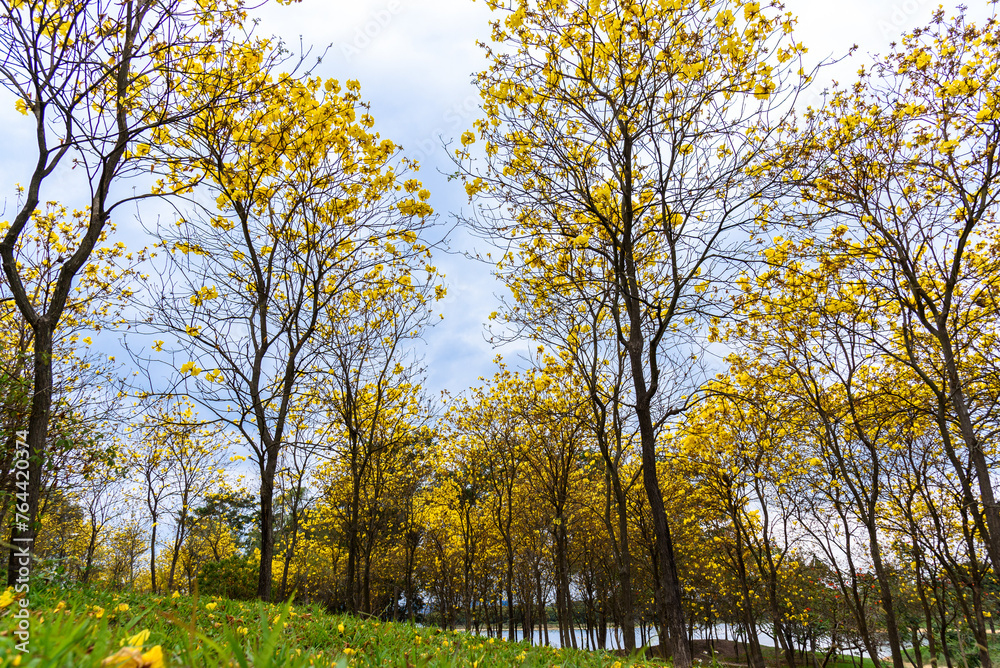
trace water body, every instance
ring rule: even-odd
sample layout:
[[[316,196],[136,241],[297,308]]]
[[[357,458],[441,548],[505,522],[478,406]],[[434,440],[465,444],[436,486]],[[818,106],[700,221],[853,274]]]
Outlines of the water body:
[[[608,627],[606,648],[610,650],[624,648],[621,629]],[[596,640],[596,630],[593,636],[595,643],[591,646],[588,642],[586,629],[577,628],[575,632],[578,649],[597,649]],[[559,630],[557,626],[550,626],[548,634],[548,645],[555,647],[561,647]],[[647,628],[647,644],[654,646],[660,643],[655,628]],[[762,646],[774,646],[773,638],[764,633],[758,633],[758,640]],[[707,635],[704,629],[695,629],[691,639],[706,639]],[[536,629],[532,636],[532,642],[539,645],[544,639],[540,630]],[[635,644],[637,648],[642,646],[640,630],[636,627],[635,634]],[[519,641],[525,638],[521,628],[515,630],[514,640]],[[716,629],[716,638],[723,638],[727,636],[724,630],[721,626]],[[505,639],[509,639],[509,632],[505,629],[502,634]],[[733,640],[731,629],[727,637]]]
[[[606,649],[623,649],[621,630],[616,628],[608,628]],[[592,647],[588,644],[586,629],[574,629],[578,649],[597,649],[596,640],[596,630],[594,634],[594,643]],[[548,644],[553,647],[561,647],[558,626],[550,626],[548,634]],[[545,637],[537,628],[532,636],[532,644],[540,644]],[[647,635],[652,639],[647,641],[654,645],[658,643],[655,628]],[[524,640],[523,630],[519,628],[515,630],[514,641]],[[636,628],[635,635],[635,642],[637,647],[641,646],[640,631]],[[502,634],[505,639],[509,639],[509,632],[505,629]]]

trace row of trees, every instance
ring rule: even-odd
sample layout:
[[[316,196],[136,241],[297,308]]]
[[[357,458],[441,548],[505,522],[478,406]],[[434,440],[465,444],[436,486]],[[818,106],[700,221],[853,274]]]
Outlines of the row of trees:
[[[166,461],[204,472],[223,451],[215,447],[189,448],[194,429],[190,407],[178,418],[155,402],[158,397],[192,397],[220,435],[240,434],[257,467],[261,564],[257,595],[270,598],[274,487],[278,461],[297,433],[330,419],[349,437],[361,476],[376,428],[369,400],[378,418],[419,396],[415,362],[407,345],[429,319],[431,303],[443,295],[422,234],[432,213],[424,190],[397,145],[376,133],[357,81],[324,80],[301,71],[306,57],[293,58],[280,42],[252,35],[248,12],[257,8],[241,2],[66,1],[3,2],[0,80],[32,123],[37,159],[27,165],[13,220],[3,228],[4,317],[18,321],[9,346],[5,344],[9,457],[17,430],[27,426],[28,479],[20,487],[8,479],[7,509],[22,503],[28,521],[15,523],[11,543],[35,541],[43,505],[51,499],[60,441],[83,458],[93,459],[71,423],[60,422],[59,405],[72,387],[100,390],[80,373],[94,368],[77,353],[92,341],[73,332],[115,324],[153,337],[152,350],[136,350],[134,336],[126,344],[138,371],[125,391],[138,397],[166,435],[137,432],[130,438],[153,450],[127,461],[125,444],[101,445],[118,467],[139,463],[145,483],[155,552],[159,508],[153,481],[162,481]],[[112,214],[141,201],[164,202],[177,211],[177,223],[152,229],[160,253],[132,255],[110,237]],[[71,214],[55,203],[40,211],[45,192],[60,177],[60,191],[75,183],[82,207]],[[172,582],[191,508],[183,491],[169,578]],[[118,417],[90,437],[110,442],[124,422]],[[84,479],[64,490],[75,494],[103,474],[82,469]],[[100,423],[93,410],[77,405],[91,425]],[[7,580],[13,585],[18,571],[11,555]],[[104,397],[109,406],[122,396],[119,387]],[[137,270],[152,260],[154,280]]]
[[[657,542],[659,627],[668,631],[675,663],[690,664],[672,532],[681,530],[662,507],[657,462],[671,461],[673,472],[703,461],[727,511],[752,665],[763,665],[753,623],[746,551],[759,544],[754,565],[765,583],[776,638],[790,656],[791,645],[782,638],[777,570],[794,542],[790,521],[818,538],[828,567],[856,582],[856,560],[875,571],[883,620],[869,626],[858,594],[851,609],[869,655],[879,654],[874,629],[884,633],[894,667],[905,661],[886,553],[893,509],[909,517],[909,549],[939,556],[936,566],[970,588],[966,622],[976,633],[980,662],[990,662],[980,588],[990,565],[999,563],[1000,514],[994,494],[995,358],[996,207],[998,23],[991,19],[981,29],[938,11],[931,26],[909,34],[850,88],[827,90],[818,109],[795,110],[810,80],[790,16],[754,3],[518,3],[494,23],[493,45],[485,48],[492,67],[478,77],[486,115],[454,154],[476,207],[469,225],[507,248],[496,268],[514,297],[499,317],[553,352],[553,362],[586,390],[590,424],[613,489],[622,489],[623,438],[633,432],[640,443],[642,477]],[[797,496],[784,461],[813,461],[825,470],[808,494]],[[706,338],[736,350],[725,373],[708,382]],[[630,555],[618,541],[619,572],[625,592]],[[624,526],[628,508],[619,493],[615,504]],[[695,451],[675,444],[698,438],[703,444]],[[890,453],[909,451],[909,469]],[[478,138],[486,143],[481,155],[470,148]],[[749,481],[770,478],[774,489]],[[816,509],[797,517],[806,501]],[[703,479],[694,468],[686,481]],[[726,424],[727,413],[744,423]]]
[[[212,5],[151,20],[160,4],[120,3],[122,28],[94,23],[100,4],[14,3],[5,18],[29,58],[3,71],[24,112],[36,119],[40,159],[0,248],[13,306],[4,344],[7,434],[28,423],[30,527],[39,555],[63,560],[77,579],[163,591],[181,587],[270,599],[273,588],[351,611],[412,619],[432,609],[435,621],[493,632],[547,630],[551,603],[563,644],[578,644],[572,628],[583,617],[589,643],[603,647],[617,628],[628,650],[652,623],[679,668],[690,666],[693,629],[738,628],[751,667],[764,666],[758,632],[767,630],[791,668],[810,650],[861,649],[877,664],[931,661],[991,664],[989,636],[1000,560],[1000,513],[995,496],[997,262],[998,22],[975,26],[938,12],[929,27],[909,34],[849,89],[828,89],[816,108],[800,109],[812,79],[788,14],[753,2],[519,2],[501,5],[479,84],[484,114],[453,153],[473,209],[463,222],[501,249],[495,272],[511,295],[494,316],[503,339],[528,339],[539,347],[523,372],[505,368],[431,414],[412,347],[443,293],[427,247],[428,197],[395,144],[376,134],[356,84],[279,72],[283,47],[242,33],[245,7]],[[151,174],[148,193],[177,207],[178,223],[157,228],[151,298],[133,293],[145,256],[129,256],[107,233],[115,183],[131,170]],[[121,417],[120,390],[108,388],[103,405],[73,397],[102,371],[82,353],[83,330],[124,319],[130,328],[162,337],[147,348],[131,335],[133,416]],[[90,208],[77,214],[37,211],[41,187],[69,153],[92,167]],[[66,55],[96,43],[108,38],[100,59]],[[76,129],[88,114],[88,131],[59,132],[46,109]],[[99,82],[79,93],[80,70]],[[149,57],[119,60],[145,43]],[[62,68],[45,77],[32,72],[57,61]],[[8,510],[20,491],[8,478]],[[83,464],[57,469],[60,456]]]
[[[392,619],[414,619],[496,635],[513,633],[548,643],[550,623],[564,645],[623,646],[639,626],[639,642],[654,642],[646,626],[657,627],[657,550],[649,506],[642,488],[638,436],[626,433],[622,464],[628,520],[622,527],[615,506],[617,493],[594,431],[591,408],[578,379],[551,356],[544,375],[501,370],[473,394],[453,400],[436,438],[385,432],[387,447],[375,454],[359,490],[349,468],[332,461],[303,475],[304,459],[284,460],[277,476],[274,587],[279,594]],[[698,633],[718,641],[722,625],[732,629],[751,665],[764,662],[760,635],[770,636],[787,665],[825,664],[836,654],[858,651],[881,663],[895,638],[906,661],[988,666],[993,615],[1000,613],[1000,591],[946,458],[931,429],[879,442],[876,465],[868,459],[843,395],[826,396],[825,410],[840,417],[835,440],[824,441],[826,425],[790,377],[742,385],[739,366],[685,422],[664,435],[658,475],[671,519],[688,637]],[[54,498],[45,520],[40,551],[57,567],[55,575],[114,587],[255,596],[260,557],[257,502],[239,483],[219,489],[220,471],[240,464],[221,460],[185,479],[202,453],[217,452],[218,435],[192,435],[190,450],[173,450],[162,460],[164,479],[145,488],[160,503],[158,521],[170,530],[157,541],[148,521],[136,516],[144,481],[134,478],[100,490],[81,483],[73,500]],[[884,393],[857,400],[854,410],[900,417],[912,408],[891,407]],[[869,497],[873,488],[883,489],[873,512]],[[623,589],[621,563],[628,564],[628,590]]]

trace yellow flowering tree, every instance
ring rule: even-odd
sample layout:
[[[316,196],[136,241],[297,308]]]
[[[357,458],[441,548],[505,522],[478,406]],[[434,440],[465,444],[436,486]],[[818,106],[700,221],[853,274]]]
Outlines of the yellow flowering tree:
[[[250,84],[245,105],[222,114],[214,108],[192,117],[175,143],[178,159],[162,161],[164,189],[183,189],[193,179],[214,198],[214,207],[192,199],[192,214],[158,230],[167,253],[163,289],[152,307],[154,328],[177,337],[175,344],[153,343],[153,352],[170,352],[177,385],[239,432],[252,453],[260,478],[261,565],[258,596],[269,599],[272,585],[274,481],[280,454],[288,441],[296,406],[305,407],[304,397],[320,390],[327,357],[337,351],[331,336],[336,319],[349,317],[366,288],[391,300],[392,289],[414,283],[410,268],[428,256],[419,236],[432,212],[426,190],[406,172],[414,166],[399,157],[398,147],[375,132],[357,83],[283,76],[271,85]],[[248,54],[232,66],[255,67]],[[267,70],[255,74],[267,81]]]
[[[792,18],[757,2],[701,1],[638,2],[519,0],[505,10],[498,1],[488,3],[504,17],[493,22],[493,46],[484,47],[491,67],[477,76],[486,115],[456,151],[469,195],[489,194],[470,222],[484,234],[507,241],[511,248],[498,265],[498,273],[511,283],[537,281],[561,298],[572,299],[582,281],[596,281],[592,290],[614,294],[614,337],[628,357],[643,464],[643,479],[657,536],[661,627],[669,629],[675,665],[685,668],[691,663],[669,523],[655,471],[657,431],[666,419],[682,410],[691,394],[691,327],[711,316],[712,281],[726,274],[720,258],[736,251],[735,233],[755,221],[755,205],[783,193],[779,164],[769,155],[776,129],[808,77],[801,67],[802,46],[791,38]],[[485,140],[485,169],[476,168],[470,151],[476,137]],[[598,263],[593,280],[581,272],[580,256]]]
[[[991,348],[995,347],[1000,238],[996,215],[1000,194],[997,175],[1000,91],[996,47],[1000,38],[1000,24],[993,18],[980,27],[969,24],[962,13],[950,20],[938,9],[930,26],[910,33],[850,90],[836,90],[827,106],[810,117],[819,134],[810,154],[822,171],[801,191],[817,218],[833,227],[830,242],[842,264],[842,280],[868,296],[867,309],[886,318],[874,323],[871,341],[884,355],[905,364],[932,395],[942,443],[974,514],[995,568],[1000,562],[1000,514],[983,433],[996,417],[991,397],[983,403],[983,371],[996,369]]]
[[[0,48],[6,55],[0,74],[0,85],[15,98],[14,105],[25,116],[33,141],[33,154],[27,165],[14,216],[0,240],[0,259],[12,300],[33,334],[32,400],[28,424],[29,484],[26,492],[27,522],[14,525],[12,541],[30,541],[34,536],[52,400],[52,352],[54,336],[80,271],[86,266],[114,211],[137,196],[116,194],[114,186],[121,178],[136,172],[154,137],[182,119],[207,107],[224,108],[230,100],[231,82],[243,74],[217,69],[240,34],[245,13],[241,0],[191,4],[176,0],[160,4],[138,0],[42,0],[26,2],[6,0],[0,4]],[[45,302],[34,299],[16,253],[37,225],[37,213],[54,176],[64,174],[77,185],[86,203],[84,232],[53,259],[51,289]],[[8,566],[8,579],[12,584],[18,575],[13,555]]]

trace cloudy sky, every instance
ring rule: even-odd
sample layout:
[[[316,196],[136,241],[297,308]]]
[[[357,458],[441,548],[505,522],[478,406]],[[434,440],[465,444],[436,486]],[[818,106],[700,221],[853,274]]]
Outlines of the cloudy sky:
[[[381,134],[402,145],[407,155],[421,159],[421,177],[432,193],[431,202],[445,225],[468,204],[461,184],[443,178],[451,166],[441,143],[457,137],[477,118],[478,98],[471,77],[486,64],[475,41],[488,39],[490,13],[483,0],[304,0],[292,6],[271,6],[260,12],[259,34],[277,34],[296,49],[300,41],[315,53],[327,52],[316,72],[325,77],[359,80]],[[428,368],[428,387],[435,392],[446,388],[456,393],[477,382],[477,376],[491,374],[495,351],[485,338],[483,326],[502,288],[494,282],[487,267],[456,254],[438,256],[434,263],[447,274],[449,294],[443,305],[444,320],[426,335],[425,355]],[[786,0],[786,8],[798,16],[797,40],[805,43],[814,59],[844,56],[854,43],[860,48],[854,57],[825,74],[847,83],[861,64],[882,51],[904,31],[927,24],[937,0]],[[0,121],[4,129],[0,141],[0,216],[11,216],[13,184],[25,181],[28,167],[21,158],[30,153],[30,124],[13,110],[13,98],[0,91]],[[119,218],[118,225],[129,244],[144,243],[135,221]],[[472,250],[475,243],[459,231],[450,242],[454,251]],[[977,23],[991,12],[983,0],[975,0],[969,14]],[[63,184],[57,183],[43,198],[58,200]],[[506,356],[515,357],[524,346],[504,349]],[[952,14],[955,6],[946,0],[945,8]]]

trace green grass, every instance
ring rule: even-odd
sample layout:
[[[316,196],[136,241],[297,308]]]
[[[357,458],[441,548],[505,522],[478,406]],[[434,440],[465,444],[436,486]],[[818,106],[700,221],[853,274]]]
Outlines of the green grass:
[[[177,597],[36,586],[29,594],[30,640],[27,654],[15,649],[18,601],[9,602],[0,612],[0,666],[59,668],[194,668],[224,666],[258,668],[321,666],[397,666],[401,668],[432,667],[556,666],[588,668],[606,666],[656,666],[663,662],[621,658],[608,653],[532,646],[430,628],[329,614],[314,606],[277,605],[212,598]],[[146,630],[149,637],[132,639]],[[116,654],[118,659],[101,664]],[[10,598],[0,596],[0,605]]]

